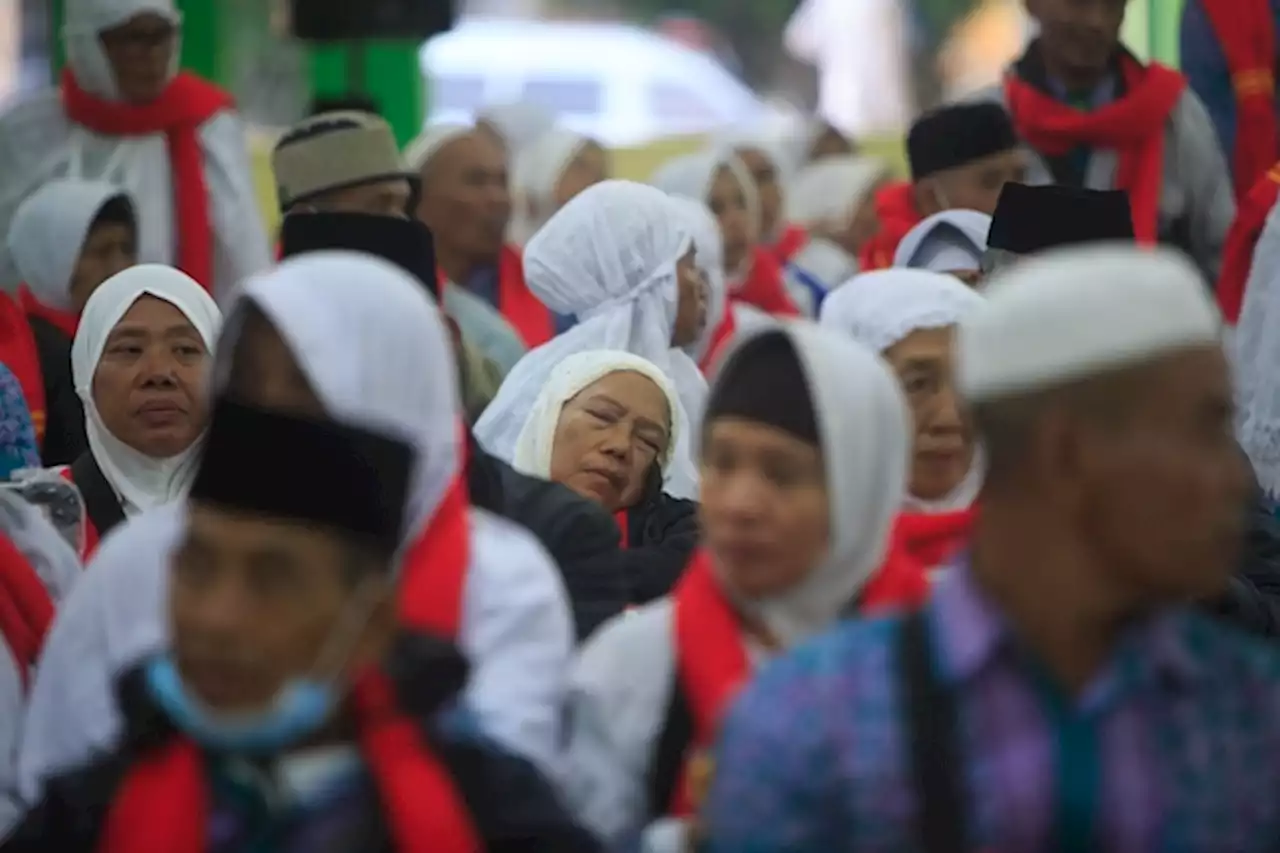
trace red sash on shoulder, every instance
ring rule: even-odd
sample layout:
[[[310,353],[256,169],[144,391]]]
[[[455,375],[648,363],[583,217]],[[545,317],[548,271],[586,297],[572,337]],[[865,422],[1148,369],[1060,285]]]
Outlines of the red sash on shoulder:
[[[898,529],[903,550],[927,570],[944,565],[965,547],[971,535],[977,512],[973,507],[952,512],[932,514],[922,513],[903,513],[898,520]]]
[[[684,693],[693,721],[692,755],[712,747],[722,716],[751,674],[751,666],[738,617],[715,576],[709,553],[699,548],[673,591],[677,684]],[[901,533],[896,524],[885,561],[859,594],[859,610],[870,614],[888,608],[910,608],[924,601],[928,593],[928,582],[921,565],[901,547]],[[691,809],[688,772],[684,773],[675,793],[669,814],[686,817]]]
[[[61,91],[64,108],[70,120],[102,135],[127,137],[165,133],[174,191],[174,212],[178,228],[177,266],[207,289],[212,289],[214,240],[211,223],[209,198],[198,131],[201,126],[216,114],[233,106],[233,100],[225,91],[187,72],[180,72],[154,102],[138,105],[108,101],[83,91],[68,68],[62,76]]]
[[[0,535],[0,632],[15,661],[24,690],[27,686],[30,669],[36,662],[54,615],[54,605],[43,583],[30,563],[7,536]]]
[[[1019,135],[1041,154],[1060,157],[1080,147],[1110,149],[1118,151],[1117,187],[1128,192],[1137,242],[1154,246],[1158,235],[1158,215],[1164,164],[1164,145],[1168,119],[1187,85],[1183,75],[1156,62],[1145,66],[1124,53],[1121,68],[1125,84],[1125,95],[1100,109],[1084,112],[1054,99],[1012,73],[1006,75],[1004,85],[1005,101]]]
[[[1232,166],[1237,198],[1244,198],[1280,155],[1275,107],[1275,34],[1270,5],[1266,0],[1200,0],[1221,48],[1230,73],[1236,104],[1235,137]]]
[[[401,853],[474,853],[483,849],[469,813],[447,769],[424,742],[418,722],[398,710],[391,685],[383,675],[369,671],[358,680],[353,693],[361,752],[376,786],[395,850]],[[99,853],[199,853],[206,850],[210,803],[201,750],[192,740],[180,737],[137,762],[126,775],[106,819],[98,848]]]
[[[77,313],[50,307],[37,300],[24,284],[19,291],[19,299],[24,312],[31,317],[38,317],[47,321],[69,338],[74,339],[77,330],[80,317]]]
[[[730,294],[730,300],[748,303],[770,315],[787,317],[800,316],[800,312],[786,291],[781,263],[764,247],[757,247],[753,252],[751,266],[746,277],[736,291]]]
[[[863,246],[859,260],[861,272],[892,268],[898,245],[913,228],[923,220],[915,201],[913,184],[906,181],[896,181],[888,184],[877,191],[874,197],[874,205],[879,224],[879,231]]]
[[[36,343],[27,315],[17,300],[5,293],[0,293],[0,362],[9,368],[18,380],[31,415],[38,445],[42,447],[47,425],[47,405],[45,397],[42,368]]]
[[[555,333],[555,326],[552,314],[528,288],[524,278],[522,256],[519,250],[509,245],[503,247],[499,256],[498,271],[498,310],[530,349],[551,339]],[[449,281],[447,274],[442,270],[437,270],[437,283],[442,289]],[[454,286],[464,286],[455,282]]]
[[[1226,322],[1233,325],[1238,322],[1253,261],[1254,252],[1264,229],[1268,216],[1280,197],[1280,163],[1270,169],[1238,203],[1236,215],[1225,240],[1222,263],[1216,288],[1218,303]]]
[[[772,247],[772,255],[782,264],[786,264],[809,242],[809,235],[807,230],[797,225],[787,225]]]
[[[461,625],[463,596],[465,591],[470,555],[469,499],[463,475],[459,475],[447,491],[430,522],[405,555],[400,586],[399,615],[402,624],[433,632],[449,639],[457,639]]]

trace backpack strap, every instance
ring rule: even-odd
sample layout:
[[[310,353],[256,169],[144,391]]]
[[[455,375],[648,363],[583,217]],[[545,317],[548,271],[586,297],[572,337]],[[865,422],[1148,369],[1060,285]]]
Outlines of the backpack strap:
[[[901,622],[896,658],[901,707],[906,718],[910,765],[917,806],[917,818],[921,848],[924,853],[965,853],[969,847],[969,831],[962,751],[960,747],[958,703],[954,692],[939,679],[932,651],[927,611],[921,607],[908,615]]]
[[[694,737],[694,725],[692,713],[680,683],[678,671],[672,677],[671,693],[660,732],[649,769],[647,783],[649,820],[655,820],[668,814],[683,773],[689,749]]]
[[[80,455],[70,467],[71,480],[79,490],[84,501],[86,513],[99,538],[105,537],[110,530],[125,521],[125,515],[118,498],[90,451]]]

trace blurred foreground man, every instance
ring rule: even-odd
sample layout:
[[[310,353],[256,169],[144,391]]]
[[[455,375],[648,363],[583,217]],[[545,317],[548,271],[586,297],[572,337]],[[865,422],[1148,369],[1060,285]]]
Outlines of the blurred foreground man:
[[[467,678],[467,665],[454,645],[395,622],[399,549],[413,452],[408,444],[371,432],[222,402],[215,409],[181,544],[173,557],[168,613],[173,625],[173,648],[125,675],[120,688],[127,730],[121,750],[87,768],[49,780],[42,800],[0,849],[86,853],[142,853],[146,851],[417,851],[437,853],[594,851],[596,844],[564,816],[533,766],[483,741],[456,699]],[[342,489],[316,489],[312,472],[319,461]]]
[[[851,623],[781,662],[755,683],[727,720],[704,820],[715,853],[998,850],[1022,853],[1177,850],[1193,853],[1267,853],[1280,847],[1280,656],[1185,606],[1223,592],[1241,545],[1249,476],[1232,434],[1232,394],[1216,311],[1194,267],[1172,253],[1113,246],[1060,251],[1027,261],[990,283],[986,302],[961,322],[957,338],[958,384],[970,403],[989,466],[971,550],[939,584],[924,610],[904,617]]]

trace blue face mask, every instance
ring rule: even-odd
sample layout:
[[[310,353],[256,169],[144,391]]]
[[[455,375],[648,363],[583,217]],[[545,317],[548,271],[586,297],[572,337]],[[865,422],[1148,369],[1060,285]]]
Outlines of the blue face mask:
[[[246,714],[223,714],[210,709],[188,690],[171,657],[166,654],[153,659],[146,666],[146,683],[153,699],[177,727],[201,745],[215,751],[256,754],[268,754],[283,751],[315,735],[330,718],[337,704],[337,695],[334,685],[306,679],[296,679],[281,689],[268,710]]]
[[[247,713],[223,713],[210,708],[188,689],[170,654],[159,655],[147,664],[145,672],[146,685],[153,699],[175,726],[206,748],[224,753],[271,754],[287,750],[316,735],[331,718],[343,694],[336,675],[342,668],[335,663],[349,655],[358,637],[381,599],[380,586],[370,584],[356,592],[338,626],[323,650],[313,672],[334,674],[329,680],[311,676],[292,679],[279,690],[268,709]]]

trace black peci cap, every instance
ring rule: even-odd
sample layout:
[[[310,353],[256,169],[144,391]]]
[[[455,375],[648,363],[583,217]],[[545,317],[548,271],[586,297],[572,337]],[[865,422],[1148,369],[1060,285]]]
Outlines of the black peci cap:
[[[1011,120],[1004,107],[994,101],[948,105],[925,113],[912,125],[907,142],[908,155],[913,179],[919,179],[941,171],[965,165],[975,160],[1018,147],[1019,142]]]
[[[1021,255],[1063,246],[1108,241],[1135,240],[1130,203],[1127,194],[1121,190],[1088,190],[1057,185],[1033,186],[1011,182],[1004,186],[993,214],[987,240],[987,247]]]

